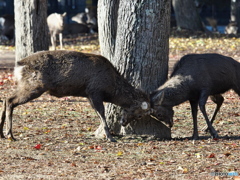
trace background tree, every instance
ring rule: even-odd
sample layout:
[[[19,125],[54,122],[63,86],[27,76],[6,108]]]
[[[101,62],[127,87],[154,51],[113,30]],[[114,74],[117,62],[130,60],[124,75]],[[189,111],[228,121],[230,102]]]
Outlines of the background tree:
[[[204,31],[204,28],[200,17],[194,2],[193,0],[172,0],[172,3],[175,15],[177,26],[178,28],[183,29],[181,28],[195,31]]]
[[[236,23],[238,28],[238,32],[240,32],[240,0],[231,0],[231,7],[230,18],[230,22],[234,22]]]
[[[108,58],[120,72],[122,74],[136,87],[142,89],[146,92],[149,93],[164,83],[167,78],[168,72],[169,31],[170,27],[170,5],[171,1],[167,0],[133,0],[129,1],[123,0],[99,0],[98,5],[98,18],[100,47],[102,55]],[[144,134],[155,135],[156,137],[169,138],[170,136],[170,130],[160,122],[149,118],[131,123],[131,125],[124,128],[120,126],[119,122],[121,114],[121,109],[111,104],[108,104],[106,113],[108,124],[114,134]],[[102,134],[102,129],[100,126],[96,132],[97,135]]]
[[[42,50],[48,50],[49,47],[47,23],[46,21],[47,15],[47,0],[16,0],[14,1],[15,21],[15,29],[16,43],[15,41],[16,49],[16,62],[29,55],[33,53],[34,52]]]

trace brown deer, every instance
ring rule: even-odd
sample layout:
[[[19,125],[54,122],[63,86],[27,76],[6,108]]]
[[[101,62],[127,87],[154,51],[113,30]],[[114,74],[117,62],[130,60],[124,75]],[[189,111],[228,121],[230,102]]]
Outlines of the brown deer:
[[[150,114],[150,99],[145,93],[135,88],[122,77],[114,67],[107,59],[100,55],[88,54],[72,51],[44,51],[35,53],[17,62],[17,66],[14,71],[17,84],[17,88],[14,94],[3,101],[3,108],[1,113],[0,132],[1,138],[4,138],[3,129],[4,123],[6,119],[6,134],[8,138],[14,139],[12,132],[12,117],[13,109],[18,105],[23,104],[40,96],[45,92],[57,97],[70,96],[78,96],[87,97],[90,103],[101,119],[107,139],[111,141],[115,141],[112,137],[106,122],[105,113],[103,102],[109,102],[120,106],[124,109],[122,117],[122,123],[125,124],[130,121],[129,118],[139,119],[148,114]]]

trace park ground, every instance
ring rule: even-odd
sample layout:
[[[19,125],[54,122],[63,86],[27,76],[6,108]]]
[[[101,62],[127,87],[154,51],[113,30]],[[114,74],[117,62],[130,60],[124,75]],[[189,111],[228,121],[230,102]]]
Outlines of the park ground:
[[[99,119],[85,98],[77,98],[69,97],[58,99],[45,94],[39,98],[20,106],[15,109],[13,119],[13,132],[17,141],[5,139],[0,140],[0,179],[6,180],[13,179],[45,179],[120,180],[156,180],[160,179],[179,180],[183,179],[220,180],[230,179],[239,180],[240,168],[240,106],[239,97],[232,90],[224,94],[225,101],[213,125],[219,133],[220,139],[211,139],[210,135],[200,130],[206,125],[201,112],[198,119],[200,139],[195,141],[191,140],[193,128],[189,103],[187,102],[175,107],[174,125],[172,129],[172,140],[159,141],[151,137],[141,136],[115,137],[118,143],[111,143],[94,137],[94,131],[99,127]],[[187,53],[218,53],[232,57],[240,61],[240,39],[236,36],[216,35],[210,35],[195,33],[182,33],[172,32],[170,39],[170,53],[169,57],[172,63]],[[0,45],[1,58],[0,75],[4,80],[0,85],[0,99],[10,95],[15,87],[11,75],[14,62],[10,66],[7,56],[11,59],[14,49],[10,44]],[[79,38],[65,38],[65,48],[85,52],[99,53],[99,47],[96,34],[92,36],[83,36]],[[215,107],[213,103],[209,100],[207,104],[208,113],[212,113]],[[5,64],[2,60],[5,54]]]

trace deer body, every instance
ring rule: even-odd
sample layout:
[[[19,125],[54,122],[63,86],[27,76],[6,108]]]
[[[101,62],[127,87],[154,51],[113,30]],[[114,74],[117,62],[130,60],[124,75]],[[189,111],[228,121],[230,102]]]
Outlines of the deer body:
[[[229,57],[224,56],[217,54],[190,54],[181,58],[178,63],[176,63],[175,67],[168,81],[151,94],[152,105],[155,110],[154,116],[161,120],[167,122],[171,127],[173,124],[173,112],[172,107],[182,103],[188,100],[191,105],[194,128],[193,139],[198,139],[197,114],[198,106],[203,114],[207,124],[208,129],[213,137],[218,137],[217,131],[213,128],[212,124],[224,100],[221,94],[231,89],[233,89],[240,96],[240,64],[236,61]],[[210,121],[208,118],[205,107],[206,102],[209,96],[217,105],[214,113]]]
[[[3,124],[6,118],[7,126],[7,135],[14,139],[12,133],[12,112],[14,107],[27,102],[40,96],[45,92],[57,97],[70,96],[80,96],[88,98],[92,106],[100,117],[103,124],[107,140],[114,141],[110,134],[106,121],[103,102],[110,102],[122,107],[127,111],[123,115],[123,119],[127,120],[130,116],[137,117],[140,115],[145,115],[150,107],[149,103],[150,101],[147,95],[141,91],[136,89],[132,86],[122,77],[108,60],[102,56],[71,51],[42,51],[29,56],[18,62],[18,65],[15,69],[15,75],[17,82],[17,90],[13,95],[5,100],[1,116],[0,131],[1,137],[4,137],[3,132]],[[147,108],[142,108],[142,104],[147,104]]]

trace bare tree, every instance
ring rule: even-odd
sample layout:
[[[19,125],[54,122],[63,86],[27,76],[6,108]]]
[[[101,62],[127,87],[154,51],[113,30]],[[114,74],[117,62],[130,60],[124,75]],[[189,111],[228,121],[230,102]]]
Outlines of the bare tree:
[[[33,53],[34,52],[42,50],[48,50],[49,46],[48,36],[47,21],[46,23],[47,13],[47,0],[16,0],[14,1],[15,21],[15,29],[16,43],[15,41],[16,47],[16,62],[25,57]]]
[[[204,31],[204,28],[200,17],[197,11],[197,9],[193,0],[172,0],[172,3],[178,28],[183,29],[181,28],[195,31]]]
[[[99,0],[98,5],[98,21],[100,46],[102,55],[106,57],[116,66],[120,73],[124,75],[130,83],[136,87],[141,89],[148,93],[154,90],[166,81],[168,73],[168,56],[169,46],[168,42],[169,38],[170,20],[170,5],[171,1],[167,0],[133,0],[129,1],[123,0]],[[170,138],[170,130],[160,122],[149,117],[142,120],[130,123],[130,125],[124,128],[120,126],[119,121],[122,112],[120,108],[109,104],[106,113],[108,125],[114,134],[147,134],[162,138]],[[99,127],[95,134],[99,134],[103,133],[103,128]]]

